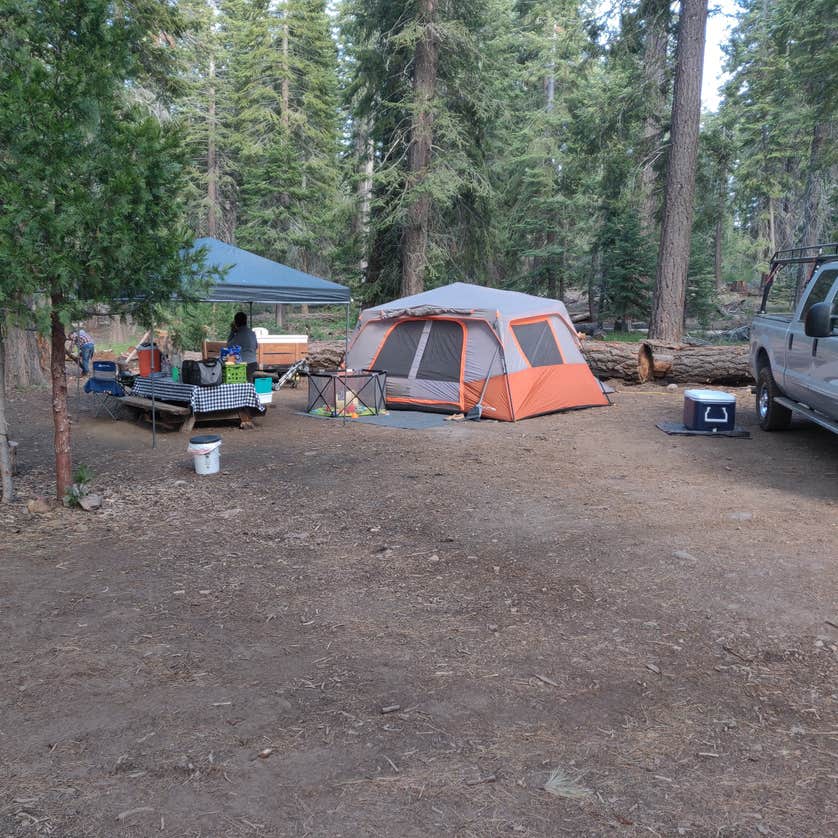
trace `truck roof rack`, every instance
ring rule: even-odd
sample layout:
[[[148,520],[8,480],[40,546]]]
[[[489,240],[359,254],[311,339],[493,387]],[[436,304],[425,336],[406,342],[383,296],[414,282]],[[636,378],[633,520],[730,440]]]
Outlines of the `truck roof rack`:
[[[769,272],[765,277],[762,288],[762,298],[759,313],[765,313],[769,293],[779,270],[789,265],[797,265],[810,264],[811,268],[805,282],[798,290],[798,295],[812,277],[817,266],[822,262],[838,258],[838,242],[834,242],[801,247],[778,250],[772,256],[769,266]]]
[[[773,271],[774,267],[791,264],[803,264],[816,263],[838,257],[838,243],[825,243],[809,246],[778,250],[773,255],[770,262],[770,270]]]

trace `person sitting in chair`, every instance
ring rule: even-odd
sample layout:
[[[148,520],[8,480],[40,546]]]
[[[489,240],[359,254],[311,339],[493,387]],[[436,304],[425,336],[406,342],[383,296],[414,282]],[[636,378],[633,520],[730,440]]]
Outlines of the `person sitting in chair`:
[[[247,380],[252,383],[254,375],[258,368],[257,356],[258,344],[257,336],[247,324],[247,315],[240,311],[235,316],[227,343],[228,346],[238,345],[241,349],[241,361],[247,365]]]
[[[93,338],[87,333],[83,329],[79,328],[71,332],[68,338],[78,349],[78,362],[82,370],[82,375],[90,375],[91,362],[95,349]]]

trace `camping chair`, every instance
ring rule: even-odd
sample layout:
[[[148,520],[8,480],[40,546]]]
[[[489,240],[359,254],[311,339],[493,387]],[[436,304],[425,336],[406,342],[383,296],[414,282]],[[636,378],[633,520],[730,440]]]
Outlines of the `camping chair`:
[[[84,386],[84,391],[94,397],[96,404],[95,416],[99,416],[103,410],[107,412],[113,420],[117,420],[119,411],[122,405],[120,398],[126,395],[123,386],[116,380],[117,366],[115,362],[109,361],[94,361],[92,365],[92,374]]]

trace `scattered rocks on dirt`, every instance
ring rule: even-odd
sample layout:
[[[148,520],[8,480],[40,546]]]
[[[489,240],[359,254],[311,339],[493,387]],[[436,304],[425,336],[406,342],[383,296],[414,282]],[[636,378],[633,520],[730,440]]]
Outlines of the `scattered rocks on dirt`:
[[[54,511],[55,507],[54,503],[49,500],[45,497],[39,496],[27,502],[27,510],[32,514],[41,515],[48,514]]]
[[[92,494],[82,495],[79,499],[79,506],[86,511],[93,511],[100,508],[102,506],[103,500],[99,494],[91,493]]]

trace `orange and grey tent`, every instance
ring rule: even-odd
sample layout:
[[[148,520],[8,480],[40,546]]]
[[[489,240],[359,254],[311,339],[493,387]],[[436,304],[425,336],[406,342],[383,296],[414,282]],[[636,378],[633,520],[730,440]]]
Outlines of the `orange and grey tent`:
[[[388,407],[463,412],[478,406],[486,418],[512,421],[550,412],[609,404],[600,383],[592,374],[581,351],[579,341],[563,302],[465,283],[456,283],[364,310],[350,342],[346,365],[350,369],[373,369],[387,372],[386,397]]]

